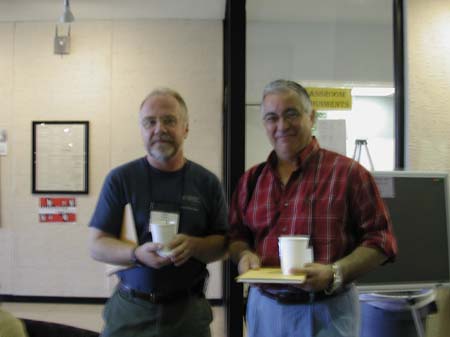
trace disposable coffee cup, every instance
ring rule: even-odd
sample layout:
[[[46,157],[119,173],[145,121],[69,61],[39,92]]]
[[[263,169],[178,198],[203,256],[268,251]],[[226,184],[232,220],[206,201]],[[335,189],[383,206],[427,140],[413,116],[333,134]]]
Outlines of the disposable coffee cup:
[[[178,231],[178,226],[174,221],[169,223],[163,223],[165,224],[157,223],[151,223],[150,228],[152,236],[152,241],[156,243],[160,243],[164,245],[163,249],[158,250],[158,255],[165,257],[172,255],[172,251],[167,248],[167,246],[174,238]]]
[[[309,242],[309,236],[280,236],[278,241],[279,247],[279,253],[282,272],[284,275],[288,275],[293,274],[289,271],[294,268],[303,268],[305,263],[312,262],[312,250],[308,248]]]
[[[306,249],[305,263],[313,263],[314,261],[313,248],[311,247]]]

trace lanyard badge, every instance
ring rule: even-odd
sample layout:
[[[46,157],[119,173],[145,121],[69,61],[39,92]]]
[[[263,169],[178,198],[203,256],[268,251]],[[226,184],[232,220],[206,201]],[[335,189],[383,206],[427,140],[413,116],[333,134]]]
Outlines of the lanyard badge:
[[[180,214],[179,206],[175,204],[163,203],[151,202],[150,207],[150,213],[149,224],[154,223],[163,225],[170,224],[174,224],[178,227],[179,224]]]

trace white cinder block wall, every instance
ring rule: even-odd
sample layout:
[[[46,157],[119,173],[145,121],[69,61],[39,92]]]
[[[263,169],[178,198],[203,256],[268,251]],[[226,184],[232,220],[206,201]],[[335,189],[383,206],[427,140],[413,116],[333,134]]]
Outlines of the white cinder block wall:
[[[406,63],[406,93],[405,97],[407,120],[407,137],[406,141],[407,161],[407,167],[412,170],[433,171],[450,171],[450,30],[450,2],[446,0],[436,0],[432,1],[420,0],[406,0],[406,7],[406,47],[405,51]],[[439,337],[450,336],[450,290],[444,287],[439,289],[437,299],[438,313],[430,317],[427,323],[427,336]],[[433,263],[433,261],[417,261],[417,263]],[[424,235],[426,235],[426,224],[424,224]]]
[[[102,297],[109,295],[110,285],[105,276],[105,267],[89,258],[87,248],[87,225],[94,208],[104,177],[111,168],[145,154],[138,129],[137,112],[142,99],[154,86],[170,86],[179,91],[186,100],[190,115],[190,131],[185,147],[187,157],[205,166],[221,177],[222,157],[222,113],[223,59],[222,20],[135,20],[131,21],[80,21],[72,24],[72,50],[70,55],[61,57],[53,54],[54,22],[17,22],[0,24],[0,127],[8,131],[8,155],[0,157],[0,220],[0,293],[17,295]],[[89,195],[77,195],[77,224],[47,224],[38,222],[38,200],[41,195],[31,194],[31,124],[32,120],[86,120],[90,122],[89,157]],[[222,297],[221,268],[218,263],[211,267],[212,276],[209,283],[209,298]]]
[[[450,118],[450,2],[442,0],[428,1],[408,0],[407,15],[407,57],[406,61],[407,71],[407,94],[406,98],[409,122],[408,129],[408,164],[412,169],[427,170],[450,170],[450,134],[449,130]]]

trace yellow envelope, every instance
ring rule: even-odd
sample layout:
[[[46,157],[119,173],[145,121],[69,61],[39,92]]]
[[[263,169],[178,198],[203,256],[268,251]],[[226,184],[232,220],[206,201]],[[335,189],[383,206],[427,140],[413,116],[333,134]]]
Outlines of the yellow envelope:
[[[122,224],[121,231],[120,240],[126,242],[134,244],[138,244],[138,238],[137,236],[135,223],[131,206],[129,203],[125,205]],[[127,266],[122,266],[116,265],[106,264],[106,272],[108,276],[110,276],[121,270],[127,269],[131,267],[131,265]]]
[[[287,275],[283,275],[280,268],[261,268],[259,269],[252,269],[238,276],[236,279],[237,282],[246,283],[271,283],[294,284],[302,284],[305,280],[305,274]]]

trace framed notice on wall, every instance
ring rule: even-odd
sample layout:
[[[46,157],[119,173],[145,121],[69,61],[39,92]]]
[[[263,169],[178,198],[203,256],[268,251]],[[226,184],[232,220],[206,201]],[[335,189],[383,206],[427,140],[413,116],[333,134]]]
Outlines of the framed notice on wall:
[[[32,121],[32,192],[40,193],[88,194],[88,157],[89,125],[89,121]]]

